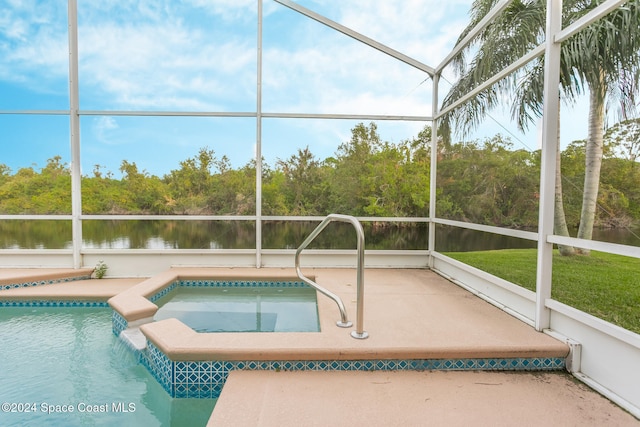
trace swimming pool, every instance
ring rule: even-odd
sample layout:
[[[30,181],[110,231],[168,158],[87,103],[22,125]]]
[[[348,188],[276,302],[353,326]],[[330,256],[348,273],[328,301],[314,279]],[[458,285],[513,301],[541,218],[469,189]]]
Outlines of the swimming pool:
[[[111,331],[111,309],[95,308],[1,307],[0,312],[0,358],[3,366],[0,370],[0,426],[47,425],[82,426],[101,425],[166,426],[171,425],[205,425],[215,404],[215,399],[185,399],[171,398],[133,354]]]
[[[154,317],[156,321],[175,317],[197,332],[319,332],[316,291],[309,287],[257,287],[202,287],[188,288],[180,287],[155,302],[159,307]]]

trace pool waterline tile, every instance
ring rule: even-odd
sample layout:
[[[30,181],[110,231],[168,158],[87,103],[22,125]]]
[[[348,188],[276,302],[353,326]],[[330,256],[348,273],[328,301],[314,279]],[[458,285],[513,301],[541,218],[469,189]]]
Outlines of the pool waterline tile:
[[[295,361],[287,360],[257,361],[253,360],[231,361],[172,361],[156,347],[149,343],[151,364],[148,360],[144,365],[170,395],[175,398],[218,398],[230,371],[236,370],[295,371],[436,371],[440,370],[451,371],[475,371],[479,370],[496,371],[553,371],[565,369],[565,359],[557,357],[545,358],[520,358],[488,359],[484,358],[454,359],[347,360],[308,361],[302,360]]]
[[[241,280],[237,281],[231,280],[200,279],[196,280],[184,279],[178,279],[170,283],[148,298],[151,302],[155,302],[178,288],[310,288],[307,284],[301,281],[291,280]]]
[[[170,396],[176,398],[218,398],[230,372],[234,370],[293,371],[436,371],[440,370],[451,371],[553,371],[565,369],[565,359],[560,357],[538,358],[505,358],[433,359],[382,359],[360,360],[283,360],[191,361],[172,361],[157,347],[149,341],[140,358],[142,364],[161,385]]]
[[[75,308],[108,308],[109,304],[103,301],[83,300],[0,300],[0,307],[52,307]]]

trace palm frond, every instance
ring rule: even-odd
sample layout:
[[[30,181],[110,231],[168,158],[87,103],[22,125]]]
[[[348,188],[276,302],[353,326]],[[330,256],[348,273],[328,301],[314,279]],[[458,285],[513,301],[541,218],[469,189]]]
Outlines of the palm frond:
[[[582,30],[563,43],[561,55],[560,85],[566,102],[571,103],[589,87],[591,91],[608,95],[624,114],[636,111],[640,78],[640,0],[633,0],[628,2],[599,21]],[[462,96],[505,68],[544,41],[546,22],[546,2],[542,0],[515,0],[493,22],[477,35],[473,48],[469,47],[454,59],[454,67],[460,77],[443,100],[444,107],[453,103]],[[464,104],[453,110],[442,120],[442,129],[451,132],[454,126],[458,134],[466,135],[482,121],[487,113],[498,104],[502,97],[512,94],[511,114],[520,129],[526,129],[533,119],[541,115],[544,89],[544,58],[539,58],[526,65]],[[563,25],[567,26],[600,4],[602,1],[582,0],[566,0],[563,4]],[[460,36],[461,41],[496,4],[498,0],[475,0],[472,7],[470,23]],[[469,61],[464,57],[474,51],[474,57]]]

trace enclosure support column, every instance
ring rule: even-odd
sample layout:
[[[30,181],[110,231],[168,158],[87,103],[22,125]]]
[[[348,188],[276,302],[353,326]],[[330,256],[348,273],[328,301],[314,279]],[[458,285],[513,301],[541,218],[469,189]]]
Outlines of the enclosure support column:
[[[77,269],[82,267],[81,251],[82,243],[82,229],[81,216],[82,212],[81,195],[81,177],[80,144],[79,101],[78,70],[78,49],[77,0],[69,0],[68,5],[69,73],[70,107],[69,106],[70,129],[71,168],[72,228],[73,267]]]
[[[560,68],[561,54],[561,44],[555,41],[555,35],[561,30],[562,6],[562,0],[547,0],[547,19],[545,55],[543,121],[540,192],[538,236],[535,327],[539,331],[550,327],[550,312],[546,305],[547,299],[551,298],[553,255],[553,245],[549,243],[547,237],[553,234],[554,226],[554,216],[556,161],[558,138]]]
[[[256,198],[255,202],[256,216],[256,267],[259,268],[262,266],[261,256],[262,252],[262,148],[262,60],[263,6],[263,0],[257,0],[258,6],[257,50],[257,69],[256,122],[256,146],[255,150],[256,170]]]
[[[430,164],[430,178],[429,201],[429,233],[428,237],[429,263],[429,267],[433,268],[433,256],[430,255],[435,251],[435,225],[434,220],[436,216],[436,191],[437,153],[437,136],[438,118],[437,120],[439,102],[438,97],[438,90],[440,73],[436,72],[433,76],[432,81],[433,88],[432,89],[432,130]]]

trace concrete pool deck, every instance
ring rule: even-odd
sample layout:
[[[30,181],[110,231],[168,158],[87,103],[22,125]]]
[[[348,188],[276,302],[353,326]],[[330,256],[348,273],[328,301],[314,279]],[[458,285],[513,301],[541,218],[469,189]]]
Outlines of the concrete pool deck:
[[[329,426],[342,427],[377,426],[386,427],[461,426],[546,426],[639,426],[638,420],[566,373],[558,372],[447,372],[440,371],[352,372],[337,371],[324,372],[233,371],[230,375],[206,427],[279,427],[288,426],[322,427]]]
[[[537,331],[428,270],[399,270],[369,269],[365,274],[364,330],[369,333],[369,338],[362,340],[352,338],[350,332],[356,328],[338,328],[335,323],[340,319],[337,305],[327,297],[318,294],[318,311],[321,332],[293,333],[198,333],[174,318],[145,324],[140,327],[146,337],[173,361],[242,360],[344,360],[397,359],[562,358],[568,356],[569,346]],[[122,293],[110,300],[110,304],[129,321],[152,315],[149,301],[139,297],[157,292],[161,285],[179,278],[188,279],[219,277],[242,280],[260,277],[269,280],[296,279],[293,269],[222,269],[176,268],[156,276]],[[341,297],[351,320],[356,318],[356,279],[354,269],[310,269],[304,273],[315,278],[317,283]]]
[[[212,426],[366,425],[370,426],[455,425],[640,425],[637,419],[563,372],[526,373],[516,372],[464,372],[408,371],[344,372],[309,371],[288,372],[262,371],[232,371],[208,424]],[[322,295],[318,296],[322,333],[281,333],[197,334],[179,322],[169,319],[142,327],[148,337],[169,348],[178,343],[171,356],[191,360],[198,356],[205,360],[213,355],[232,358],[249,356],[253,359],[272,357],[298,359],[302,356],[321,358],[330,354],[336,358],[485,357],[511,357],[566,356],[569,350],[566,345],[530,327],[428,270],[367,269],[365,273],[364,329],[371,335],[367,340],[355,340],[348,334],[352,330],[334,326],[339,317],[337,306]],[[123,292],[127,294],[147,279],[111,279],[107,278],[1,290],[0,299],[10,300],[43,299],[87,299],[104,301]],[[355,269],[313,269],[305,272],[315,276],[316,281],[342,297],[351,320],[355,320]],[[211,277],[264,277],[291,276],[291,269],[189,269],[180,270],[182,274]],[[0,278],[10,278],[10,269],[1,269]]]

